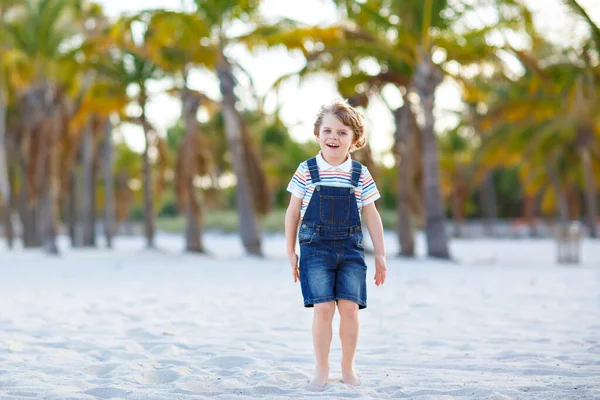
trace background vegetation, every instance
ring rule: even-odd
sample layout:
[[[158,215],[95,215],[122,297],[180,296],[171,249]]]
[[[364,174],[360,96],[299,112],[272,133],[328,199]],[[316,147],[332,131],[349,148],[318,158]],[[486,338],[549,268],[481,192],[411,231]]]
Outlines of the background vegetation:
[[[414,232],[425,230],[429,256],[448,258],[448,235],[462,236],[464,220],[479,219],[491,236],[498,219],[520,219],[535,236],[539,217],[557,226],[580,219],[589,235],[597,238],[598,186],[600,179],[600,27],[576,0],[563,0],[572,20],[588,32],[576,43],[551,43],[538,31],[528,8],[519,0],[388,0],[333,0],[342,17],[330,26],[309,26],[287,19],[266,23],[259,12],[260,0],[195,0],[193,10],[177,12],[155,9],[109,19],[99,4],[85,0],[0,0],[0,206],[4,236],[11,247],[18,236],[26,247],[42,247],[57,254],[56,235],[65,231],[74,246],[95,246],[98,232],[104,232],[110,247],[114,233],[127,231],[132,221],[141,221],[148,247],[154,247],[155,226],[183,234],[187,251],[204,252],[203,235],[206,229],[238,231],[248,253],[261,254],[261,231],[280,231],[288,198],[285,188],[298,164],[319,151],[315,144],[295,143],[278,114],[265,112],[259,100],[253,109],[239,102],[240,94],[254,95],[242,65],[230,55],[231,46],[243,46],[251,51],[280,47],[303,54],[306,64],[295,76],[327,73],[336,81],[339,93],[362,110],[376,98],[386,103],[394,120],[393,167],[376,163],[369,147],[354,154],[373,172],[383,198],[378,203],[386,228],[397,231],[403,256],[414,256]],[[181,119],[162,136],[148,119],[149,83],[159,80],[173,84],[166,92],[181,102]],[[435,131],[434,93],[445,78],[460,86],[463,105],[454,129]],[[221,98],[212,98],[189,87],[190,72],[203,69],[219,84]],[[136,124],[144,130],[144,151],[135,153],[114,128],[125,123]],[[386,93],[400,93],[401,107],[392,106]],[[246,27],[242,34],[232,34],[232,26],[241,22]],[[491,17],[489,24],[472,18],[482,12]],[[291,77],[281,76],[274,88]],[[445,223],[451,217],[452,231]]]

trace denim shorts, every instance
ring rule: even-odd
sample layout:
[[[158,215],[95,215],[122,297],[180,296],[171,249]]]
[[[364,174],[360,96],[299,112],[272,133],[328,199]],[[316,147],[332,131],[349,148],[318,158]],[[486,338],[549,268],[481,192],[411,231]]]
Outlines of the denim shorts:
[[[311,307],[315,304],[343,299],[357,303],[360,309],[366,308],[367,295],[366,286],[366,275],[367,267],[365,261],[362,231],[358,231],[344,237],[338,237],[322,236],[311,230],[300,229],[299,233],[300,255],[300,280],[305,307]]]

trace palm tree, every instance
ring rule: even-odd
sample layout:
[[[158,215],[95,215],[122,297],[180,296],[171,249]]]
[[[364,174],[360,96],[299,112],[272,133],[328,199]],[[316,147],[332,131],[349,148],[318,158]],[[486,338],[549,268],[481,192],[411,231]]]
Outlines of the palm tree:
[[[583,47],[582,58],[585,63],[585,69],[576,83],[577,104],[575,106],[584,122],[577,131],[576,145],[581,160],[584,177],[586,209],[587,213],[586,220],[591,237],[599,237],[596,222],[598,211],[596,196],[596,188],[592,165],[592,159],[590,149],[594,142],[594,136],[599,134],[593,116],[597,116],[599,105],[598,96],[600,73],[598,69],[598,58],[600,54],[600,27],[596,25],[582,6],[575,0],[563,0],[566,5],[581,19],[585,22],[589,31],[589,37]],[[596,62],[594,66],[592,60],[594,50]]]
[[[89,11],[86,3],[75,3],[66,0],[51,2],[33,0],[28,2],[18,15],[4,24],[7,39],[12,47],[13,57],[20,59],[20,68],[11,73],[11,80],[19,97],[19,106],[21,121],[21,133],[23,144],[28,150],[23,159],[24,175],[26,169],[26,189],[22,193],[30,204],[35,205],[39,202],[38,215],[45,247],[51,253],[57,253],[58,249],[55,241],[58,219],[57,209],[60,184],[60,150],[61,138],[65,135],[73,104],[67,93],[67,89],[77,93],[77,85],[81,85],[81,76],[79,67],[73,57],[71,42],[75,35],[82,32],[78,19]],[[38,229],[37,224],[30,225],[33,208],[24,213],[25,239],[28,243],[27,233],[33,236]]]
[[[590,81],[585,90],[583,84],[587,75],[586,70],[571,64],[565,55],[565,61],[549,63],[532,52],[515,51],[525,70],[525,75],[516,81],[503,84],[496,81],[495,85],[503,85],[496,89],[488,114],[483,118],[485,123],[489,128],[489,136],[484,142],[484,150],[497,160],[502,153],[507,160],[515,158],[516,154],[523,153],[519,158],[523,160],[521,168],[525,177],[540,187],[540,179],[545,179],[555,190],[546,192],[545,197],[554,196],[559,219],[565,225],[570,218],[569,203],[567,196],[567,182],[583,181],[586,193],[595,193],[593,174],[593,158],[586,155],[596,152],[594,136],[598,136],[598,132],[591,127],[600,106],[593,96],[584,92],[590,90],[596,90]],[[566,167],[578,158],[582,161],[582,179],[573,174],[574,169]],[[587,204],[589,221],[590,206],[593,202]],[[590,233],[595,232],[590,227]]]
[[[20,2],[16,0],[2,0],[0,3],[0,37],[2,40],[0,50],[0,210],[2,210],[5,234],[9,248],[12,248],[13,242],[12,209],[11,200],[12,196],[11,187],[8,174],[8,160],[6,156],[6,139],[7,117],[6,112],[8,96],[5,86],[5,68],[6,54],[11,53],[11,49],[9,45],[5,40],[5,20],[8,13],[16,9]]]
[[[150,22],[152,29],[148,40],[154,50],[153,58],[163,71],[173,75],[176,80],[181,82],[178,88],[170,92],[177,93],[182,105],[181,114],[185,130],[185,137],[178,149],[176,176],[177,193],[180,206],[187,221],[185,250],[189,252],[205,252],[203,241],[203,219],[202,204],[196,192],[194,182],[196,175],[207,175],[212,164],[211,155],[204,137],[199,134],[197,115],[201,107],[212,115],[216,109],[216,103],[203,94],[189,88],[189,73],[192,67],[203,67],[207,69],[214,69],[216,48],[202,45],[201,38],[207,38],[209,34],[207,27],[195,14],[155,11]]]
[[[211,35],[210,40],[217,50],[216,71],[220,86],[222,109],[224,120],[225,134],[233,168],[237,180],[236,187],[236,204],[240,221],[240,232],[245,249],[249,254],[258,255],[262,254],[260,234],[258,228],[256,212],[264,207],[269,198],[264,173],[256,152],[252,145],[248,131],[238,109],[238,100],[235,91],[237,81],[234,76],[234,67],[238,66],[234,60],[227,56],[228,47],[236,43],[236,38],[230,36],[229,30],[234,22],[240,20],[248,22],[257,13],[260,1],[252,0],[241,2],[230,0],[194,0],[196,15],[205,22]]]
[[[112,63],[104,67],[103,72],[115,79],[120,79],[125,87],[134,86],[139,90],[134,99],[140,109],[140,116],[129,118],[129,121],[140,125],[144,132],[144,149],[142,154],[144,206],[144,223],[147,248],[155,248],[154,237],[155,225],[154,204],[152,190],[152,170],[149,155],[149,150],[155,138],[156,131],[148,120],[146,108],[149,99],[147,84],[150,79],[158,78],[161,72],[151,57],[153,50],[150,46],[147,39],[151,32],[147,12],[133,17],[121,18],[111,29],[110,36],[116,46],[111,47],[111,54],[114,58]],[[141,39],[136,41],[132,26],[133,22],[141,22],[145,28]]]
[[[86,38],[78,55],[82,59],[81,63],[86,72],[87,85],[89,89],[79,102],[80,105],[71,123],[72,145],[65,148],[64,177],[65,182],[73,181],[71,197],[76,197],[77,185],[82,187],[82,200],[80,205],[76,200],[72,201],[70,216],[73,225],[72,230],[73,244],[77,246],[95,246],[95,226],[97,210],[96,203],[96,177],[101,166],[104,171],[104,231],[108,248],[112,247],[112,239],[115,230],[114,177],[114,156],[111,115],[114,117],[124,115],[129,101],[127,94],[127,73],[118,66],[118,59],[104,56],[114,45],[115,41],[107,35],[111,28],[110,22],[99,13],[95,23],[86,33]],[[78,155],[81,159],[83,175],[79,177],[72,166],[76,164]],[[78,214],[81,218],[79,229],[75,229]],[[68,194],[70,188],[65,185],[63,189]]]

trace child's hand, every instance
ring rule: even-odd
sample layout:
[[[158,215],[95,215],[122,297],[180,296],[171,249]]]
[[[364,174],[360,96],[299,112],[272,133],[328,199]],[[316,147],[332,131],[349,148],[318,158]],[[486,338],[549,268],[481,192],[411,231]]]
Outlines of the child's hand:
[[[293,253],[288,255],[291,267],[292,267],[294,282],[295,284],[299,279],[299,272],[298,259],[298,255],[295,253]]]
[[[386,261],[385,256],[376,256],[375,258],[376,270],[374,278],[376,286],[378,286],[384,283],[386,278]]]

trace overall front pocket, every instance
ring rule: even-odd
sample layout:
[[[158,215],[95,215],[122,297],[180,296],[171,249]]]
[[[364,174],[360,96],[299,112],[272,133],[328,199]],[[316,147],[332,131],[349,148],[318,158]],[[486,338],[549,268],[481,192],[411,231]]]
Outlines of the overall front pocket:
[[[322,222],[330,224],[343,224],[348,223],[350,211],[350,196],[334,196],[320,195],[320,215]]]

